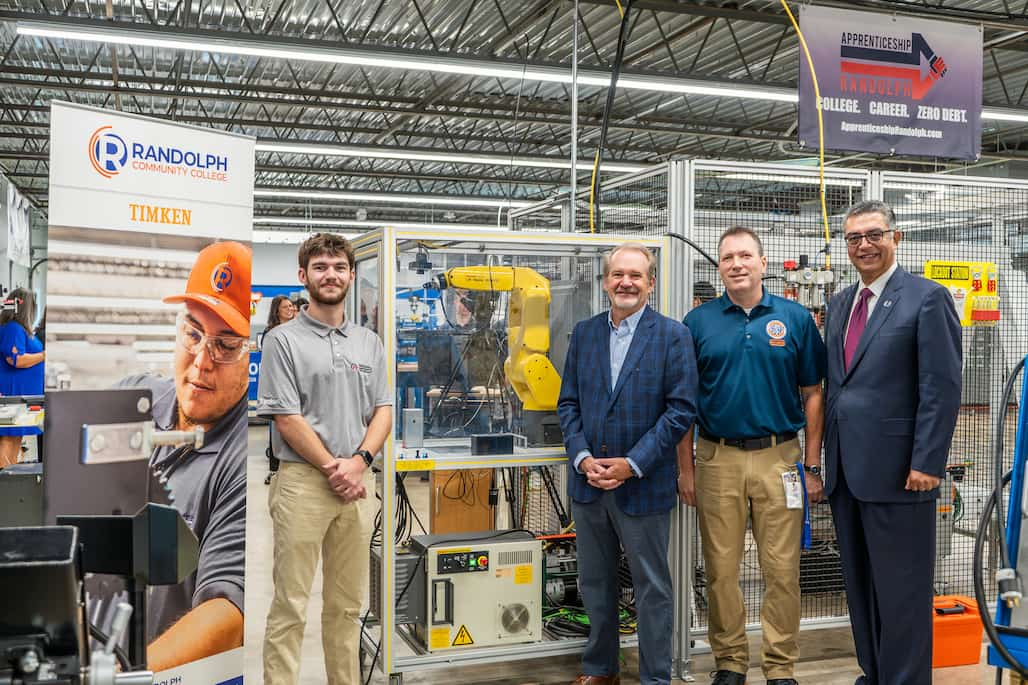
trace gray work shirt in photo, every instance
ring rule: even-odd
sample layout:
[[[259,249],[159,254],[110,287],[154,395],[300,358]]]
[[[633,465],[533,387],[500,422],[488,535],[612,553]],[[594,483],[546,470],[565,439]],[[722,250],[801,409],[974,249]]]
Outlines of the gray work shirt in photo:
[[[247,427],[247,399],[245,393],[225,416],[205,433],[203,446],[197,450],[191,446],[160,446],[151,454],[150,463],[167,477],[176,508],[199,541],[199,568],[179,585],[151,587],[148,597],[147,642],[151,642],[192,609],[211,599],[224,598],[244,612]],[[174,430],[177,420],[177,403],[174,380],[146,375],[127,377],[118,383],[117,387],[144,387],[152,390],[154,422],[158,430]]]
[[[279,415],[302,415],[333,456],[349,457],[359,448],[376,408],[393,404],[392,394],[388,386],[385,354],[382,342],[375,332],[347,321],[338,327],[331,327],[310,317],[304,307],[294,319],[269,331],[264,338],[259,376],[257,415],[270,418]],[[272,431],[272,451],[281,461],[306,462],[303,458],[289,446],[277,431]]]

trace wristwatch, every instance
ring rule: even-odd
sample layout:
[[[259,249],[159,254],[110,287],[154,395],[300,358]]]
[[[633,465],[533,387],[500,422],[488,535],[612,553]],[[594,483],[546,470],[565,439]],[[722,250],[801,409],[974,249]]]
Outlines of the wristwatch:
[[[363,450],[358,450],[353,453],[353,456],[358,456],[362,457],[366,465],[370,467],[374,460],[374,455],[370,451],[361,449]]]
[[[806,472],[812,475],[816,476],[820,476],[822,472],[822,468],[818,465],[810,466],[805,464],[803,467]]]

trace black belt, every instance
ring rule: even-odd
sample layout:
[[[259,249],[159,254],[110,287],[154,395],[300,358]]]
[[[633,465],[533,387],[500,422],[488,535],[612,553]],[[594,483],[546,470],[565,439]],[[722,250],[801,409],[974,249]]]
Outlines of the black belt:
[[[781,434],[750,438],[720,438],[712,435],[700,427],[699,432],[700,437],[706,440],[727,446],[747,451],[751,451],[769,448],[792,440],[797,438],[797,432],[787,432]]]

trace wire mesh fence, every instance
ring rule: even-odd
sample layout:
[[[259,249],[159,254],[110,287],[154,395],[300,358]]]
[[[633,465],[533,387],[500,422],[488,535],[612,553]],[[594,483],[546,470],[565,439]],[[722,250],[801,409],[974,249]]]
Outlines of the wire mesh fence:
[[[863,199],[882,198],[895,209],[902,236],[897,258],[904,269],[923,276],[927,261],[988,262],[997,265],[1000,320],[995,326],[963,327],[964,370],[961,409],[949,458],[950,468],[939,499],[935,592],[972,596],[972,544],[982,510],[993,485],[992,425],[998,413],[1003,382],[1018,360],[1028,353],[1028,183],[1010,180],[832,170],[827,172],[825,200],[831,246],[827,248],[817,173],[808,169],[695,161],[677,163],[616,181],[603,189],[598,204],[602,232],[627,236],[663,236],[678,219],[688,237],[713,256],[722,231],[737,224],[755,229],[762,238],[768,260],[766,287],[771,293],[783,295],[785,261],[832,267],[835,293],[859,279],[848,260],[842,236],[842,219],[848,207]],[[801,609],[805,623],[847,616],[838,547],[828,504],[819,504],[812,511],[812,546],[801,555]],[[740,575],[750,625],[758,624],[763,586],[755,544],[749,532]],[[706,581],[696,528],[687,542],[692,548],[691,630],[700,632],[706,627]],[[691,250],[685,272],[694,292],[724,292],[715,265]],[[590,231],[588,207],[580,202],[573,230],[565,200],[562,211],[549,210],[548,226],[559,213],[563,230]],[[1004,429],[1007,467],[1013,445],[1017,410],[1022,400],[1017,390]],[[985,559],[987,594],[992,597],[996,550],[990,550]],[[673,165],[687,165],[685,188],[676,187],[671,181]],[[517,218],[521,226],[536,226],[542,222],[531,211]],[[823,327],[820,306],[811,310]]]

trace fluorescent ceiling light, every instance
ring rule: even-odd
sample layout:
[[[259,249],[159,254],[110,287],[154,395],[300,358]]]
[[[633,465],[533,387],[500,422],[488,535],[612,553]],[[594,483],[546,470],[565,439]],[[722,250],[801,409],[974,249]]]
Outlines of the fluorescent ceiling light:
[[[525,67],[486,60],[438,55],[423,56],[396,50],[370,49],[305,43],[298,40],[273,43],[248,38],[182,33],[178,34],[141,27],[103,26],[92,23],[77,26],[66,21],[22,20],[17,22],[17,32],[21,35],[203,52],[407,70],[571,84],[570,69],[566,67],[535,65]],[[618,78],[618,87],[627,89],[797,103],[797,90],[788,87],[747,85],[657,75],[625,73]],[[607,87],[612,76],[606,71],[586,68],[577,70],[579,85]],[[983,119],[1028,122],[1028,114],[989,108],[982,111]]]
[[[252,242],[255,244],[298,244],[303,242],[311,236],[312,232],[304,231],[278,230],[268,230],[254,229],[252,235]],[[354,233],[338,232],[338,234],[350,240],[355,239],[360,233]]]
[[[981,117],[988,120],[1008,121],[1019,122],[1028,122],[1028,112],[1020,112],[1016,110],[1011,110],[991,108],[982,108]]]
[[[271,152],[369,158],[458,163],[539,168],[571,169],[571,160],[540,157],[506,157],[494,155],[469,153],[447,153],[442,151],[408,150],[367,147],[294,143],[258,142],[255,149],[260,152]],[[646,169],[653,165],[617,162],[605,162],[602,167],[607,171],[629,173]],[[578,165],[579,169],[590,169],[593,163],[589,160],[579,160]]]
[[[254,229],[252,233],[252,242],[255,244],[261,243],[282,244],[297,244],[301,243],[311,236],[311,232],[303,231],[273,230],[266,230]],[[338,234],[350,240],[354,239],[358,234],[341,232]]]
[[[477,207],[499,207],[522,208],[535,204],[531,201],[496,198],[469,197],[440,195],[418,195],[391,193],[365,193],[342,191],[314,190],[294,190],[257,188],[253,193],[255,197],[310,199],[416,205],[439,205]]]
[[[420,222],[404,222],[310,218],[294,217],[281,217],[262,216],[253,218],[253,224],[260,224],[301,226],[340,227],[374,229],[386,227],[409,230],[457,229],[468,230],[498,230],[496,225]]]
[[[617,87],[637,90],[730,97],[794,103],[798,102],[798,95],[795,91],[774,87],[763,89],[740,87],[713,83],[707,84],[699,81],[639,75],[619,77]],[[609,84],[610,76],[579,76],[580,84],[600,86],[606,88]],[[570,78],[566,81],[570,83]]]
[[[773,172],[756,172],[752,173],[734,172],[710,178],[751,181],[755,183],[791,183],[813,185],[820,185],[820,178],[816,175],[807,176],[801,175],[780,175]],[[825,185],[832,186],[863,187],[862,181],[832,177],[825,175]]]
[[[63,21],[23,20],[17,23],[17,32],[21,35],[249,56],[431,72],[571,84],[570,68],[538,65],[524,67],[513,63],[507,64],[485,60],[437,55],[423,56],[396,51],[288,42],[278,44],[242,38],[161,32],[141,27],[104,27],[93,24],[78,26]],[[650,91],[709,95],[774,101],[797,102],[796,92],[790,88],[748,86],[740,87],[701,80],[638,74],[623,74],[618,81],[619,87]],[[610,72],[593,69],[578,69],[578,81],[580,85],[607,87],[611,78]]]

